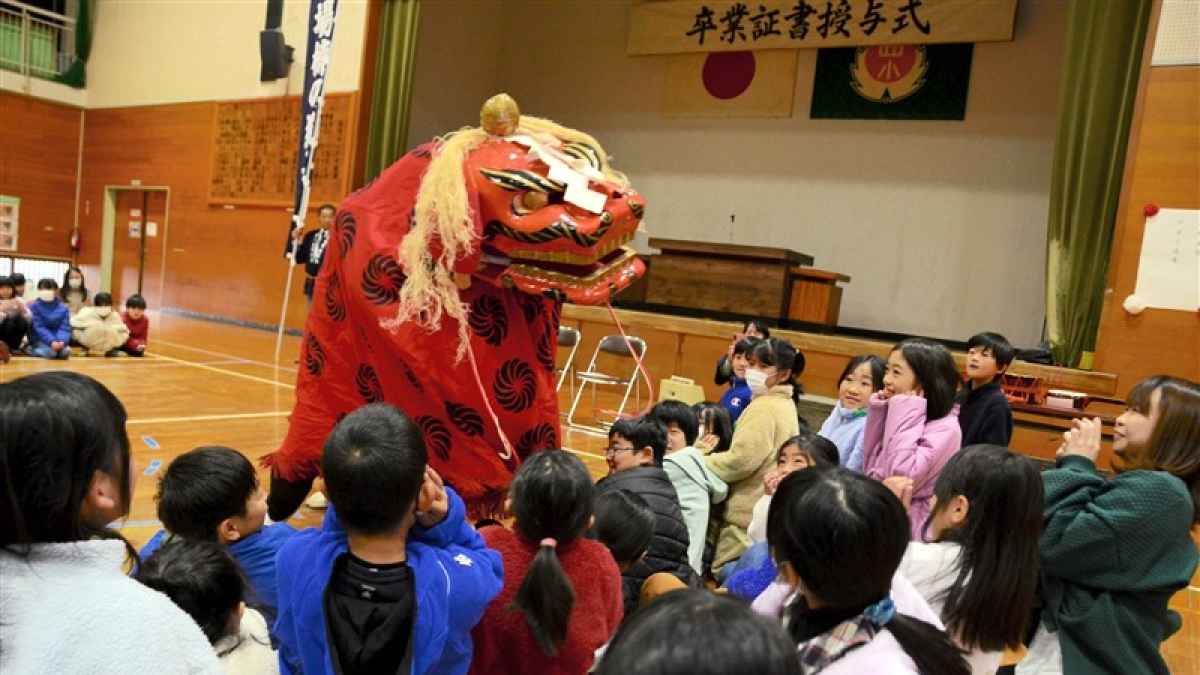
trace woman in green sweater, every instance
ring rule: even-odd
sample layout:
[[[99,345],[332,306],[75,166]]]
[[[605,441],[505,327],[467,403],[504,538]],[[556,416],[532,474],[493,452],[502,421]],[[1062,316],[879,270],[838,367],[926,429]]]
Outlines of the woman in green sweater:
[[[1095,469],[1101,443],[1101,420],[1078,420],[1059,449],[1057,468],[1045,472],[1045,523],[1040,543],[1044,607],[1041,625],[1017,673],[1062,673],[1069,675],[1112,673],[1127,675],[1170,673],[1160,651],[1161,643],[1181,627],[1180,615],[1167,608],[1170,597],[1189,583],[1199,558],[1189,530],[1200,520],[1200,385],[1163,375],[1142,380],[1129,394],[1128,409],[1115,421],[1112,468],[1116,475],[1110,480]]]

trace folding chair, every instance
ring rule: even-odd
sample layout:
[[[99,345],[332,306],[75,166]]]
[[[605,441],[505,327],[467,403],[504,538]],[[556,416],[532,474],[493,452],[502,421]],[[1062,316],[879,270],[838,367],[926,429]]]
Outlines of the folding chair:
[[[565,348],[570,350],[561,368],[555,369],[558,376],[556,387],[556,392],[560,392],[563,384],[567,379],[568,374],[574,375],[576,371],[574,364],[574,360],[581,338],[581,332],[576,328],[568,326],[560,326],[558,330],[557,344],[560,349]],[[572,376],[570,383],[572,398],[575,393],[575,380]]]
[[[620,405],[615,412],[614,419],[618,419],[623,415],[625,407],[638,382],[637,359],[645,359],[646,345],[645,340],[631,335],[626,343],[626,338],[620,335],[611,335],[601,338],[590,360],[586,371],[576,373],[575,377],[580,383],[567,418],[568,427],[604,433],[611,424],[598,421],[596,425],[585,425],[574,422],[580,400],[588,384],[592,384],[592,408],[596,411],[596,395],[597,387],[604,386],[624,387],[624,393]],[[599,371],[597,363],[602,354],[630,362],[631,367],[628,375],[623,377]],[[640,409],[640,386],[636,393],[636,404]]]

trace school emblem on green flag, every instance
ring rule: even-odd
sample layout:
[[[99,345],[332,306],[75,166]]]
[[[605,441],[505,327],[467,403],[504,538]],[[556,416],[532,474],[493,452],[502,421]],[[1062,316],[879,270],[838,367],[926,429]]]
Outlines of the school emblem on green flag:
[[[814,119],[907,119],[964,120],[973,50],[973,43],[960,44],[900,45],[880,45],[864,47],[820,49],[817,61],[810,117]]]

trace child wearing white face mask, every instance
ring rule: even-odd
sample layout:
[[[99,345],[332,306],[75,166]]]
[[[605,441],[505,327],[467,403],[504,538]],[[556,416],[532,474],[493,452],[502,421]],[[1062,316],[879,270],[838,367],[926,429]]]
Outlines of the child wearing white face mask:
[[[779,338],[770,338],[759,343],[747,356],[746,379],[752,392],[752,399],[736,425],[730,449],[726,452],[707,455],[705,461],[708,469],[730,486],[727,506],[719,524],[717,548],[712,567],[719,579],[723,577],[721,568],[740,557],[752,542],[747,533],[754,506],[762,495],[764,476],[774,468],[777,449],[788,439],[799,434],[799,424],[796,403],[800,387],[795,381],[805,368],[805,356],[788,342]]]
[[[52,278],[43,278],[38,283],[38,297],[31,305],[32,323],[28,352],[32,355],[49,359],[68,359],[70,355],[69,342],[71,338],[70,316],[66,305],[58,298],[58,284]]]
[[[109,357],[120,355],[119,348],[129,339],[129,331],[120,315],[112,310],[112,296],[108,293],[102,292],[95,295],[93,306],[83,308],[70,319],[74,339],[86,349],[89,356],[103,355]]]

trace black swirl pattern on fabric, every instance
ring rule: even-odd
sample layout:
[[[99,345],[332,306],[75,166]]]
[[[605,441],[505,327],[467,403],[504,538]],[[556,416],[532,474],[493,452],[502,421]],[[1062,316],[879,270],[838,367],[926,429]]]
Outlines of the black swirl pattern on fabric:
[[[452,424],[465,435],[474,437],[484,435],[484,421],[481,415],[474,409],[468,406],[446,401],[445,408]]]
[[[323,349],[312,333],[308,333],[305,338],[304,361],[306,369],[311,376],[319,376],[323,370],[326,360],[326,356]]]
[[[510,412],[517,413],[525,410],[531,406],[536,394],[536,383],[533,369],[526,363],[518,359],[507,360],[499,369],[492,387],[497,400],[504,409]]]
[[[543,299],[539,296],[533,296],[522,293],[516,296],[527,324],[533,324],[542,312],[543,308]]]
[[[405,278],[399,264],[392,256],[383,254],[376,254],[368,263],[364,270],[362,284],[363,295],[372,303],[378,305],[387,305],[397,302]]]
[[[414,371],[409,367],[407,363],[402,360],[397,360],[397,363],[409,384],[417,393],[424,393],[424,387],[418,379]]]
[[[355,241],[357,232],[357,227],[356,220],[350,212],[343,211],[338,214],[336,222],[337,236],[338,241],[340,258],[344,260]]]
[[[346,319],[346,309],[341,300],[341,285],[340,274],[335,273],[330,276],[326,289],[324,303],[325,309],[328,316],[336,322],[340,322]]]
[[[548,372],[553,373],[556,368],[555,358],[556,336],[551,336],[550,331],[547,329],[540,334],[537,338],[536,345],[536,355],[540,364]]]
[[[518,441],[516,448],[517,454],[523,460],[535,452],[558,447],[557,433],[554,427],[546,423],[542,423],[525,432]]]
[[[447,426],[440,420],[431,416],[422,416],[417,418],[416,422],[421,429],[424,437],[427,449],[444,461],[448,461],[450,456],[451,433]]]
[[[478,336],[492,346],[499,346],[508,334],[508,318],[500,301],[490,295],[482,295],[472,303],[469,318],[469,325]]]
[[[371,403],[380,402],[384,400],[382,385],[376,372],[372,366],[364,363],[359,366],[356,374],[355,381],[356,389],[366,403]]]

